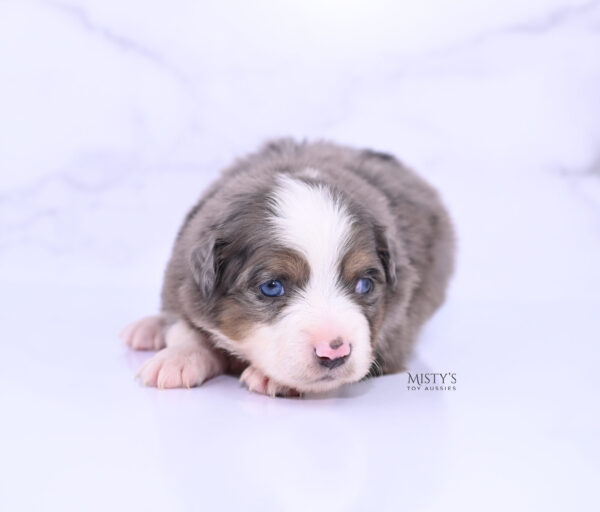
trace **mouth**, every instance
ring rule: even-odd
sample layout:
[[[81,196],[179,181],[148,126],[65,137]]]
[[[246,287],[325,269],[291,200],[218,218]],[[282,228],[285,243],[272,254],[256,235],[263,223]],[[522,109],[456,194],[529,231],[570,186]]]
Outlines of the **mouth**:
[[[325,375],[319,378],[312,382],[318,382],[331,381],[335,380],[335,377],[331,375]]]
[[[348,380],[348,378],[352,373],[353,366],[348,366],[347,364],[327,365],[320,364],[314,368],[316,374],[310,382],[315,384],[334,383],[336,382],[340,384]]]

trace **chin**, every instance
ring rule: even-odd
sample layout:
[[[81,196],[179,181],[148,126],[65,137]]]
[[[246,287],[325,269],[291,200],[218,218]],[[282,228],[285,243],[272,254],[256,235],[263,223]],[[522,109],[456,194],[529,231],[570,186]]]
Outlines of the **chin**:
[[[442,303],[453,266],[454,239],[451,222],[435,190],[392,156],[367,150],[358,150],[323,142],[299,144],[287,139],[275,141],[230,167],[189,212],[178,234],[164,277],[161,313],[143,318],[123,330],[124,343],[135,349],[159,350],[137,373],[143,384],[162,388],[193,387],[220,373],[235,373],[250,391],[275,396],[289,396],[328,391],[373,375],[403,371],[420,327]]]

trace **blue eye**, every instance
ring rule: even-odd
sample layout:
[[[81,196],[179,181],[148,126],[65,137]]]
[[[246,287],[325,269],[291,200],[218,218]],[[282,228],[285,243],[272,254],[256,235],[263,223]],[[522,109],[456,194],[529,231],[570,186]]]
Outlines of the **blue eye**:
[[[372,291],[373,285],[373,283],[371,279],[367,278],[362,278],[358,280],[355,288],[355,292],[359,294],[366,294]]]
[[[260,289],[263,294],[268,297],[275,297],[280,296],[284,294],[284,289],[283,285],[280,281],[276,280],[270,280],[260,285]]]

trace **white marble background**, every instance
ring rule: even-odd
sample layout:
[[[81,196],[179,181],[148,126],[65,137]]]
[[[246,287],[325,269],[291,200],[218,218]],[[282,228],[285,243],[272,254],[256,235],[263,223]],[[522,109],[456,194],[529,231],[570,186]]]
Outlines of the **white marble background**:
[[[435,489],[414,477],[402,496],[416,510],[487,508],[562,509],[575,503],[591,511],[591,484],[600,477],[598,393],[600,256],[600,2],[556,0],[295,1],[2,1],[0,9],[0,314],[8,327],[1,341],[0,381],[6,417],[0,442],[13,440],[0,468],[6,488],[0,488],[0,509],[77,509],[102,486],[115,490],[123,506],[193,511],[196,488],[190,480],[164,491],[159,463],[134,453],[154,473],[140,477],[156,484],[154,491],[117,486],[116,478],[132,478],[138,467],[101,472],[98,487],[89,483],[96,470],[76,452],[90,440],[52,452],[55,432],[70,432],[70,418],[100,395],[110,402],[125,393],[128,408],[142,400],[128,379],[105,396],[88,382],[104,373],[129,375],[127,356],[112,337],[119,324],[156,308],[162,271],[182,215],[220,168],[270,137],[324,138],[394,153],[439,187],[455,218],[460,242],[458,269],[449,302],[424,336],[416,364],[435,369],[459,368],[465,381],[462,394],[435,399],[450,433],[441,458],[459,468],[448,480],[437,475]],[[358,503],[380,504],[382,509],[397,510],[381,488],[358,485],[360,499],[321,501],[332,510],[360,510]],[[382,404],[406,383],[402,375],[371,384],[370,397],[348,415],[360,424],[363,405]],[[46,424],[35,408],[61,416],[36,445],[24,433],[23,423]],[[265,493],[262,510],[305,510],[303,502]],[[63,477],[23,501],[31,479],[39,481],[51,467]],[[89,393],[75,400],[67,383],[71,371]],[[76,481],[77,468],[89,477],[68,500],[68,481]],[[384,470],[380,478],[392,488],[407,475]],[[425,404],[412,399],[410,412],[432,419]],[[425,438],[416,443],[430,461],[440,454],[428,445]],[[155,397],[145,393],[145,411],[154,418]],[[241,390],[225,380],[225,390],[241,402]],[[176,403],[188,408],[193,400],[173,392]],[[403,431],[404,418],[387,435],[416,434]],[[170,458],[172,468],[201,463]],[[80,356],[92,366],[91,378],[81,366]],[[233,422],[240,410],[223,406]],[[127,435],[117,446],[127,454]],[[276,476],[261,466],[265,481]],[[65,452],[72,464],[60,469]],[[299,460],[310,473],[311,458]],[[489,463],[503,471],[481,470]],[[59,372],[67,381],[53,382]]]

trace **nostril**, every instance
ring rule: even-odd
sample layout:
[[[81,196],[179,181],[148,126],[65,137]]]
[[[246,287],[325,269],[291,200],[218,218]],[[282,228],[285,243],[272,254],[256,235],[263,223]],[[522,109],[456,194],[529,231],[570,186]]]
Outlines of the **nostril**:
[[[330,348],[334,349],[334,350],[342,346],[343,345],[343,341],[341,337],[337,337],[329,343]]]

